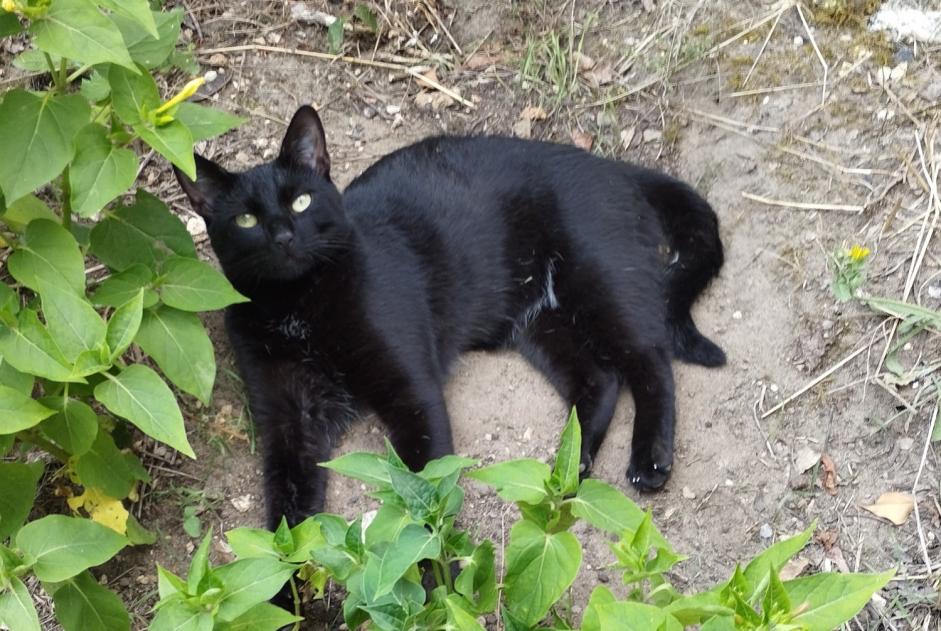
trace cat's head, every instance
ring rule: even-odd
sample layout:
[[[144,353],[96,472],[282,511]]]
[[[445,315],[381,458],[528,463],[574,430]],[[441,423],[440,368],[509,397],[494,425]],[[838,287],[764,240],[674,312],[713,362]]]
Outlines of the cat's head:
[[[240,173],[230,172],[212,161],[196,155],[197,181],[192,180],[175,168],[176,177],[195,210],[205,219],[211,243],[226,275],[239,290],[251,294],[253,290],[297,280],[319,265],[328,264],[349,247],[351,228],[343,210],[340,194],[330,180],[330,159],[327,152],[323,127],[315,109],[304,105],[295,114],[287,130],[278,158]]]

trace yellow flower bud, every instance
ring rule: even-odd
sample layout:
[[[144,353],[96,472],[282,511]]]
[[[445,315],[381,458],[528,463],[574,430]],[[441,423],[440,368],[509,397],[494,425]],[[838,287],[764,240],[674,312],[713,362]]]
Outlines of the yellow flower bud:
[[[194,95],[198,89],[205,81],[204,77],[199,77],[188,82],[179,93],[164,103],[153,112],[156,114],[160,114],[174,107]]]
[[[850,259],[855,262],[861,262],[865,260],[869,256],[871,252],[869,248],[855,244],[850,248],[849,255]]]
[[[11,13],[15,11],[16,5],[14,0],[2,0],[2,3],[0,3],[4,11]]]

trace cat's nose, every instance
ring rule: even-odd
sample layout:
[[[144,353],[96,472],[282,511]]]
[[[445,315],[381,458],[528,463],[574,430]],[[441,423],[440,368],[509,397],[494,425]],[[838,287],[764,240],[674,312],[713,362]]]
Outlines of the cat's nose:
[[[292,243],[294,236],[293,231],[286,228],[282,228],[273,235],[273,239],[276,244],[282,247],[287,247]]]

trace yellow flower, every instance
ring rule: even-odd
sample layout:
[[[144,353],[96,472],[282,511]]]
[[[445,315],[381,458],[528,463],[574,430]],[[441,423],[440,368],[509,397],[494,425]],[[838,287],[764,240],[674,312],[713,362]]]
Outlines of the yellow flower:
[[[174,107],[194,95],[198,88],[205,83],[205,78],[199,77],[188,82],[179,93],[164,103],[158,108],[154,110],[154,114],[160,114]]]
[[[16,5],[14,0],[2,0],[2,3],[0,3],[4,11],[12,13],[16,10]]]
[[[869,248],[855,244],[849,249],[849,255],[850,259],[854,262],[861,262],[865,260],[869,256],[871,252]]]

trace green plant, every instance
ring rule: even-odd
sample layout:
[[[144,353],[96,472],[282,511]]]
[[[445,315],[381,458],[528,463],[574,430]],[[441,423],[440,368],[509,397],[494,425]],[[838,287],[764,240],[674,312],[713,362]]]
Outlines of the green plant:
[[[666,574],[682,559],[652,523],[651,517],[611,485],[593,479],[579,480],[580,430],[574,411],[564,429],[554,467],[526,457],[473,470],[467,476],[494,488],[503,499],[515,503],[522,517],[511,527],[504,557],[505,570],[500,578],[494,543],[487,540],[477,543],[455,524],[465,496],[458,479],[475,461],[451,455],[430,463],[418,474],[408,470],[390,447],[386,455],[351,453],[323,465],[371,485],[382,507],[351,522],[337,515],[319,514],[290,530],[284,522],[276,533],[244,528],[227,533],[238,564],[261,558],[282,583],[266,585],[265,595],[289,581],[298,613],[298,589],[286,566],[291,564],[317,597],[329,578],[347,588],[342,612],[348,627],[395,631],[410,629],[483,630],[477,617],[498,612],[507,630],[580,628],[584,631],[609,631],[619,629],[661,629],[667,631],[697,625],[706,631],[791,629],[828,630],[853,617],[894,574],[822,574],[783,581],[778,574],[787,561],[806,545],[814,528],[773,545],[743,567],[737,566],[731,579],[702,592],[683,596],[670,583]],[[595,586],[580,621],[573,616],[566,594],[579,572],[583,546],[570,529],[580,519],[614,538],[608,542],[628,590],[626,598],[618,598],[608,586]],[[206,616],[201,628],[226,628],[232,622],[191,587],[185,597],[180,578],[175,592],[162,593],[161,608],[186,601],[189,613]],[[153,631],[175,628],[155,619]]]
[[[149,475],[130,449],[133,427],[193,458],[175,394],[155,370],[140,361],[147,353],[171,383],[208,405],[215,374],[214,351],[197,313],[244,300],[216,269],[198,260],[193,242],[183,223],[158,199],[140,190],[129,204],[115,203],[136,181],[141,150],[147,145],[194,178],[193,142],[225,132],[240,122],[236,116],[187,102],[203,80],[190,81],[175,97],[163,101],[151,71],[192,64],[176,47],[183,11],[151,11],[146,0],[2,0],[0,37],[28,31],[31,47],[14,61],[18,67],[49,78],[45,90],[11,89],[0,94],[0,134],[5,155],[0,164],[0,243],[7,266],[0,287],[0,606],[0,622],[15,630],[39,629],[39,620],[23,581],[31,574],[52,595],[58,620],[67,631],[90,628],[88,620],[99,620],[101,629],[128,629],[128,616],[116,595],[97,583],[87,570],[108,560],[126,545],[152,542],[154,535],[143,529],[124,506]],[[45,465],[34,455],[57,464],[52,477],[75,515],[87,514],[91,519],[53,515],[27,523]],[[108,275],[89,282],[89,272],[98,268]]]
[[[552,90],[554,99],[560,102],[576,88],[579,69],[578,64],[590,21],[585,26],[576,43],[574,34],[563,36],[553,31],[538,37],[530,37],[527,41],[527,49],[521,63],[521,75],[524,80],[533,84],[549,86]]]
[[[831,287],[835,297],[843,303],[855,297],[856,291],[865,281],[865,272],[866,262],[870,254],[870,249],[854,244],[851,248],[841,248],[831,255],[834,275]]]

